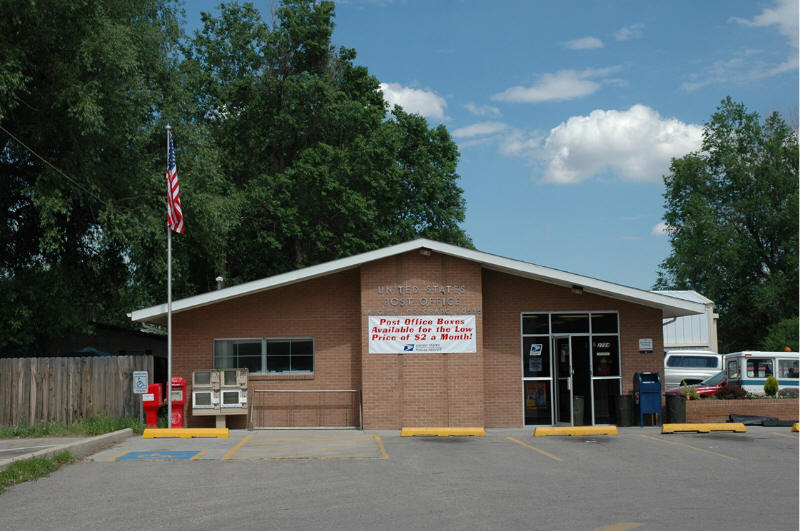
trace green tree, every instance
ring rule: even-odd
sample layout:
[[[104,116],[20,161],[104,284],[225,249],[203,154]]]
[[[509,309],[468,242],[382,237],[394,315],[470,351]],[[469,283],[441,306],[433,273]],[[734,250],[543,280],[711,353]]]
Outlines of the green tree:
[[[395,109],[389,114],[376,79],[355,62],[355,50],[332,47],[334,3],[286,0],[268,25],[251,4],[222,4],[219,17],[203,16],[203,28],[187,40],[177,22],[181,14],[174,0],[0,0],[0,206],[7,214],[0,231],[0,355],[45,354],[51,340],[86,328],[91,319],[126,325],[129,310],[163,301],[166,294],[165,125],[173,126],[187,233],[173,238],[173,295],[179,298],[210,290],[218,273],[232,283],[249,280],[423,236],[468,246],[472,243],[458,224],[464,220],[464,202],[456,171],[458,151],[444,126],[430,128],[424,118]]]
[[[252,5],[221,4],[219,17],[203,14],[203,27],[184,50],[186,71],[197,99],[196,120],[208,128],[215,144],[221,148],[225,176],[240,208],[238,219],[231,225],[224,251],[224,276],[234,282],[251,280],[423,236],[469,246],[470,241],[458,224],[464,219],[464,202],[456,171],[458,149],[443,126],[430,128],[424,118],[396,109],[389,116],[377,80],[355,62],[356,51],[332,46],[334,3],[288,0],[275,12],[275,21],[269,26]]]
[[[720,316],[719,325],[720,350],[724,352],[757,348],[761,346],[771,327],[787,319],[797,322],[798,308],[798,136],[775,112],[762,122],[758,114],[726,98],[705,126],[701,150],[673,160],[670,167],[671,173],[665,177],[665,220],[669,228],[672,251],[661,265],[656,285],[658,289],[693,289],[714,300]],[[798,332],[795,325],[793,336],[796,345]]]
[[[164,260],[155,261],[151,240],[155,231],[164,242],[163,173],[165,150],[163,125],[177,107],[174,96],[180,94],[180,82],[171,75],[176,65],[175,49],[181,34],[174,4],[166,0],[121,1],[117,0],[1,0],[0,5],[0,47],[3,51],[0,73],[0,150],[0,206],[7,216],[0,228],[0,352],[19,355],[45,352],[49,339],[85,327],[92,317],[109,322],[125,322],[125,311],[151,297],[150,291],[164,286],[135,280],[157,278],[147,272],[163,268]]]

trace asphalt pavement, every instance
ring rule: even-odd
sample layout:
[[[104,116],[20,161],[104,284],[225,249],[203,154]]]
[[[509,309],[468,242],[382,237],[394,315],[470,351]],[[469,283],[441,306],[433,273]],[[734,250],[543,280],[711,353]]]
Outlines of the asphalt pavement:
[[[229,439],[149,439],[133,436],[35,482],[16,485],[0,496],[0,513],[4,529],[117,529],[134,526],[152,529],[435,529],[507,529],[621,531],[629,529],[668,530],[681,528],[797,530],[798,526],[798,435],[787,428],[748,427],[747,433],[722,432],[662,434],[657,427],[621,428],[616,436],[532,437],[532,429],[489,429],[485,437],[400,437],[399,431],[232,431]]]

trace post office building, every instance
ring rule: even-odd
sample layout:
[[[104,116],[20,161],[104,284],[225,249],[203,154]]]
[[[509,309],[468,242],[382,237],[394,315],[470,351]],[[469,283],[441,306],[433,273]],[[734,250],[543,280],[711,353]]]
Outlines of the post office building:
[[[421,239],[176,301],[172,303],[173,375],[183,376],[189,385],[196,370],[247,368],[247,414],[228,418],[229,427],[359,427],[370,429],[398,429],[402,427],[511,427],[564,424],[613,424],[615,397],[632,392],[634,373],[644,371],[663,372],[662,319],[704,313],[703,304],[434,241]],[[167,304],[134,311],[130,316],[136,322],[166,323]],[[187,412],[188,427],[206,427],[213,419]]]

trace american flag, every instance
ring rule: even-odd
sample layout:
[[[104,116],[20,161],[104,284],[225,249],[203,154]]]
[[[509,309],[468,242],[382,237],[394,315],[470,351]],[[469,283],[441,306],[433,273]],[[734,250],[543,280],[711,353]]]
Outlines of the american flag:
[[[183,233],[185,228],[183,220],[180,197],[179,184],[177,172],[174,147],[171,135],[169,139],[168,160],[168,168],[166,174],[166,179],[168,186],[167,210],[168,214],[168,226],[174,231],[178,233]]]

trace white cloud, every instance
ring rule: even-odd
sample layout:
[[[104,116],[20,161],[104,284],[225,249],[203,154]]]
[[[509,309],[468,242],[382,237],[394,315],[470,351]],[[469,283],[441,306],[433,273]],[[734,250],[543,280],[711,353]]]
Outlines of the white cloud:
[[[702,140],[702,127],[694,124],[687,124],[675,119],[666,119],[653,109],[643,105],[635,105],[627,110],[595,110],[587,116],[574,116],[552,129],[547,136],[535,131],[528,134],[515,130],[506,135],[499,147],[502,155],[524,157],[544,166],[543,181],[558,184],[579,183],[609,170],[623,179],[633,181],[658,181],[668,172],[671,159],[700,149]]]
[[[620,70],[621,66],[601,68],[588,68],[582,71],[570,70],[562,70],[552,74],[550,73],[543,74],[536,84],[529,86],[518,86],[512,87],[503,92],[492,96],[492,100],[506,101],[520,103],[535,103],[549,101],[562,101],[585,97],[598,91],[601,87],[601,82],[594,81],[593,78],[604,78]]]
[[[519,129],[515,129],[505,136],[500,143],[500,151],[502,155],[523,157],[533,159],[537,159],[541,151],[545,136],[542,132],[538,131],[527,133]]]
[[[654,226],[651,231],[651,235],[657,236],[668,235],[670,231],[670,227],[667,223],[662,221]]]
[[[562,44],[566,49],[580,50],[600,48],[604,47],[604,43],[599,39],[595,37],[591,36],[581,38],[577,39],[563,42]]]
[[[505,130],[509,127],[507,124],[500,122],[480,122],[472,125],[453,130],[451,134],[456,138],[470,138],[480,136],[491,135]]]
[[[432,91],[405,87],[397,83],[380,83],[380,88],[383,93],[385,99],[391,106],[400,105],[406,112],[419,114],[428,118],[432,118],[441,120],[445,120],[445,108],[448,106],[445,100]]]
[[[617,41],[625,41],[633,39],[642,38],[643,33],[644,24],[639,23],[629,26],[623,27],[614,33],[614,36]]]
[[[481,116],[501,116],[501,111],[497,107],[486,105],[477,106],[472,101],[464,106],[468,111],[474,115]]]
[[[683,90],[690,91],[712,84],[725,83],[743,83],[759,80],[798,70],[798,18],[799,10],[797,0],[777,0],[774,8],[766,8],[758,15],[750,19],[735,17],[728,18],[728,22],[734,22],[747,27],[770,28],[776,25],[778,33],[786,37],[790,49],[788,57],[779,63],[776,63],[776,50],[742,50],[735,52],[731,59],[716,61],[704,72],[690,76],[690,80],[682,84]]]
[[[776,6],[772,9],[766,8],[758,15],[751,20],[738,17],[731,17],[729,21],[736,22],[743,25],[754,27],[768,27],[776,24],[780,34],[786,36],[794,47],[797,47],[798,37],[798,4],[797,0],[777,0]]]

